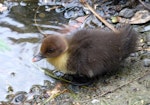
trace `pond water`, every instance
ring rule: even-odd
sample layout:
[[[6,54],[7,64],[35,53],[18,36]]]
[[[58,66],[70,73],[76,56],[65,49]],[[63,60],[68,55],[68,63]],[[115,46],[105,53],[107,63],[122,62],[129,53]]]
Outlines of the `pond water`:
[[[41,62],[33,63],[32,60],[33,56],[38,53],[42,36],[35,25],[34,20],[35,20],[34,15],[36,11],[39,15],[37,15],[37,21],[39,26],[43,26],[45,28],[44,32],[51,32],[49,28],[52,24],[53,22],[55,25],[60,22],[62,23],[66,21],[67,20],[63,18],[62,14],[56,14],[55,11],[50,12],[46,12],[45,10],[45,6],[43,6],[37,11],[35,10],[38,6],[38,2],[28,2],[24,3],[20,2],[5,2],[4,4],[8,5],[8,10],[4,11],[5,12],[0,13],[0,40],[2,44],[0,47],[0,95],[0,101],[5,100],[6,95],[11,93],[9,89],[11,86],[14,94],[17,91],[26,91],[28,92],[32,85],[37,84],[43,84],[44,80],[48,80],[52,82],[54,82],[55,81],[51,78],[47,76],[41,71],[36,67],[43,67],[51,69],[53,69],[54,68],[50,65],[44,60],[40,61]]]

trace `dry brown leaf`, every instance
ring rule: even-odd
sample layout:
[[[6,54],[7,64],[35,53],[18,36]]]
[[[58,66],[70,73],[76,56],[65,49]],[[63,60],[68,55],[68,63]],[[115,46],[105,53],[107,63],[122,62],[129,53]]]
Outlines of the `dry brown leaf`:
[[[65,89],[61,91],[61,87],[62,85],[63,84],[60,83],[56,84],[55,88],[53,90],[47,91],[47,93],[50,97],[46,100],[44,101],[43,105],[44,105],[48,102],[53,100],[58,96],[66,92],[68,90],[66,89]]]
[[[81,23],[83,23],[88,16],[88,15],[80,17],[79,17],[74,20],[76,20]]]
[[[65,35],[70,35],[70,33],[72,33],[79,29],[85,20],[88,16],[84,16],[83,17],[79,17],[76,19],[71,21],[71,23],[70,21],[68,25],[64,25],[66,24],[62,25],[65,27],[57,31],[62,35],[62,34]]]
[[[73,105],[81,105],[81,104],[77,102],[73,102]]]
[[[150,12],[147,10],[142,10],[137,12],[136,12],[134,16],[133,16],[129,22],[131,23],[129,24],[136,24],[145,23],[149,21],[150,21]]]
[[[137,11],[134,16],[130,19],[120,18],[122,17],[117,17],[119,22],[122,23],[135,24],[142,24],[150,21],[150,12],[147,10],[139,10],[141,11]]]
[[[58,83],[53,90],[46,91],[48,92],[46,93],[50,96],[52,96],[60,92],[61,85],[62,84]]]

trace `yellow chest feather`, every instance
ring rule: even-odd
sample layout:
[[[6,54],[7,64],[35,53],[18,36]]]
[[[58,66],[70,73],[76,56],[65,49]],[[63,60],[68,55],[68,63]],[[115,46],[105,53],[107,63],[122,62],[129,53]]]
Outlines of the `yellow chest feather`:
[[[55,68],[59,71],[60,71],[64,73],[68,73],[67,68],[67,63],[69,56],[70,55],[66,52],[57,57],[53,58],[47,58],[47,61],[53,65],[54,67],[55,65]]]

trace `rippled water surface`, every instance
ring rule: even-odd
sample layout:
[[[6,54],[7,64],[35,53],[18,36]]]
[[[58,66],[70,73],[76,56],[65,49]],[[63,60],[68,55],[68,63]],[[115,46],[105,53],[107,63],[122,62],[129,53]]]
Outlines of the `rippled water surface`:
[[[9,2],[5,4],[8,6],[8,10],[7,10],[2,13],[0,13],[0,45],[0,76],[0,101],[5,99],[6,95],[11,93],[10,92],[9,87],[12,87],[14,93],[17,91],[26,91],[28,92],[32,85],[37,84],[43,84],[43,80],[48,80],[53,81],[50,77],[46,76],[43,72],[38,69],[37,66],[40,67],[49,67],[50,69],[54,69],[45,61],[44,60],[37,63],[32,63],[32,58],[38,51],[42,37],[42,36],[39,32],[35,26],[34,20],[35,20],[34,16],[35,12],[41,13],[43,15],[37,15],[37,22],[39,22],[39,25],[46,27],[48,33],[49,32],[49,28],[51,23],[55,22],[55,23],[60,21],[62,22],[66,20],[60,15],[62,14],[56,14],[53,12],[45,12],[44,9],[44,5],[39,11],[35,11],[38,6],[36,2],[21,3],[17,2]]]

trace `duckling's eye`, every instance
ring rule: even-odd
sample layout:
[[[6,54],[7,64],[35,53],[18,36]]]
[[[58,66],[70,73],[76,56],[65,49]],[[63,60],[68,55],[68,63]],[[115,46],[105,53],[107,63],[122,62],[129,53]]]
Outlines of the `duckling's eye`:
[[[51,49],[47,50],[47,53],[51,53],[54,52],[54,49]]]

